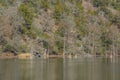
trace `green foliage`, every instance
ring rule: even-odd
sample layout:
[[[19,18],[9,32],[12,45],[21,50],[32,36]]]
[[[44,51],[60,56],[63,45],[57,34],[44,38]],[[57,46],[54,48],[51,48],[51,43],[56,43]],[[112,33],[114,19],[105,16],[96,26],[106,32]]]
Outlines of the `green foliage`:
[[[27,52],[27,45],[22,45],[20,46],[19,47],[19,52]]]
[[[83,48],[85,53],[89,53],[90,51],[89,47],[87,45],[83,45]]]
[[[74,20],[76,24],[77,30],[78,28],[78,34],[79,32],[81,36],[85,36],[87,32],[85,27],[87,23],[87,19],[84,15],[84,9],[82,5],[82,1],[81,0],[78,2],[76,2],[76,11],[74,13],[74,19],[76,20]]]
[[[111,22],[112,23],[117,25],[120,26],[120,17],[115,15],[113,15],[109,17],[109,19]]]
[[[16,0],[7,0],[9,4],[13,4]]]
[[[42,32],[41,37],[45,39],[49,39],[50,37],[48,33],[43,33]]]
[[[80,17],[75,17],[75,21],[76,25],[77,28],[79,33],[80,33],[81,36],[85,36],[87,34],[86,27],[85,26],[87,22],[86,21],[85,17],[83,16],[78,16]]]
[[[104,48],[109,49],[110,45],[112,45],[113,42],[112,41],[109,37],[108,34],[110,33],[104,33],[101,35],[102,47],[106,47]]]
[[[103,6],[99,9],[105,13],[105,15],[107,15],[111,14],[110,10],[109,10],[105,7]]]
[[[5,6],[5,7],[9,5],[11,5],[17,0],[0,0],[0,4],[1,6]]]
[[[32,6],[32,2],[28,2],[30,3],[22,3],[19,8],[19,11],[22,17],[24,18],[25,22],[25,23],[22,28],[23,33],[24,33],[30,37],[32,38],[36,38],[36,36],[37,36],[35,31],[34,30],[34,29],[31,25],[33,21],[33,19],[35,16],[34,12],[34,8]]]
[[[7,52],[16,51],[15,48],[16,47],[9,44],[5,44],[7,45],[4,45],[3,50],[3,52]]]
[[[7,6],[7,4],[6,0],[0,0],[0,5],[3,6]]]
[[[41,0],[41,7],[44,8],[49,8],[49,5],[48,0]]]
[[[57,33],[60,37],[64,37],[64,28],[62,27],[58,27],[60,28],[56,31],[56,35]]]
[[[0,37],[0,45],[5,45],[7,42],[3,37]]]
[[[34,16],[34,12],[33,9],[29,7],[29,6],[24,3],[20,5],[19,10],[19,11],[21,15],[24,19],[26,24],[30,24],[30,26],[32,22],[35,15]]]
[[[119,25],[120,21],[119,16],[112,14],[112,12],[106,8],[105,7],[101,7],[101,11],[102,11],[105,13],[105,17],[113,24]]]
[[[50,37],[49,33],[43,32],[39,30],[40,31],[36,30],[38,36],[41,38],[45,39],[49,39]]]
[[[85,0],[26,0],[22,1],[16,0],[0,0],[0,6],[7,6],[8,8],[6,11],[6,8],[3,13],[6,12],[10,9],[11,9],[12,3],[13,5],[15,1],[22,2],[19,8],[18,9],[20,16],[18,16],[19,18],[21,17],[24,19],[23,23],[22,20],[17,26],[15,23],[15,27],[14,26],[14,22],[12,26],[13,28],[17,28],[19,24],[20,30],[16,29],[18,31],[13,30],[13,36],[15,32],[16,33],[15,38],[18,34],[20,38],[22,38],[21,36],[27,35],[30,39],[34,41],[34,40],[38,39],[43,40],[43,46],[40,45],[40,48],[50,49],[50,51],[54,51],[58,53],[62,53],[63,51],[64,42],[63,40],[65,39],[66,52],[72,52],[72,48],[78,50],[77,47],[81,48],[81,51],[88,53],[98,52],[102,54],[106,52],[106,50],[110,50],[112,45],[113,46],[120,46],[119,43],[112,40],[114,39],[118,40],[119,32],[115,33],[114,37],[113,34],[112,36],[114,30],[110,32],[106,31],[109,30],[110,26],[120,26],[120,19],[119,15],[120,5],[119,1],[117,2],[110,0],[90,0],[92,4],[90,4],[90,6],[93,4],[92,8],[87,9],[83,7],[90,7],[88,6],[84,6],[81,2]],[[12,38],[8,36],[5,36],[8,38],[0,38],[0,45],[4,46],[2,51],[12,51],[14,50],[20,52],[29,52],[27,44],[24,45],[20,44],[15,44],[18,42],[13,40],[13,44],[10,44],[8,40],[3,40],[9,38],[12,42]],[[44,27],[43,26],[48,29],[52,27],[52,26],[57,24],[60,27],[56,30],[55,34],[52,29],[48,31],[44,31]],[[35,20],[37,24],[33,24],[32,25],[34,18],[36,18]],[[17,20],[16,16],[12,16],[13,20]],[[1,32],[0,36],[1,35],[4,35],[5,32]],[[14,6],[16,7],[19,5],[15,4]],[[50,24],[48,20],[52,20]],[[95,28],[95,32],[91,30]],[[116,13],[114,15],[114,11],[115,9]],[[115,48],[119,50],[119,47]],[[35,25],[37,28],[33,27]],[[89,4],[89,1],[86,2]],[[50,12],[49,14],[49,10],[50,8]],[[21,34],[18,33],[22,32],[21,33]],[[37,16],[34,15],[39,15]],[[55,24],[54,22],[55,19]],[[37,44],[32,44],[35,45]]]
[[[59,22],[64,11],[65,5],[63,4],[59,1],[58,0],[54,7],[55,8],[54,13],[53,15],[56,20],[56,23]]]
[[[110,1],[108,0],[93,0],[93,6],[96,7],[107,6],[108,5]]]
[[[49,47],[49,43],[47,41],[43,40],[42,42],[43,44],[43,48],[48,49]]]
[[[112,7],[117,10],[120,10],[120,1],[116,2],[114,0],[111,4]]]
[[[18,44],[20,45],[17,44],[16,47],[14,43],[14,45],[9,44],[5,44],[2,50],[2,52],[14,52],[12,51],[21,52],[26,52],[27,50],[27,46],[25,45]]]
[[[79,10],[81,13],[82,13],[84,9],[82,5],[82,1],[80,0],[76,2],[76,6]]]
[[[55,45],[57,49],[56,52],[61,53],[63,52],[63,41],[56,41],[55,44],[57,45]]]
[[[37,36],[44,39],[49,39],[50,37],[49,33],[45,32],[44,32],[41,30],[35,28],[33,29]]]
[[[92,15],[93,16],[98,15],[98,12],[93,10],[88,10],[88,13]]]
[[[36,31],[35,31],[34,27],[28,28],[25,26],[23,26],[22,29],[23,33],[34,39],[35,38],[37,37]]]

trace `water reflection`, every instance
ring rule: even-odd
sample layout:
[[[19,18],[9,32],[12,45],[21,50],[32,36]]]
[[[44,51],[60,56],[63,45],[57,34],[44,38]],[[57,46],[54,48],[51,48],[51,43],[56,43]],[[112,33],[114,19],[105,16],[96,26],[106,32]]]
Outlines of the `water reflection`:
[[[120,75],[120,67],[119,69],[120,63],[120,58],[115,58],[114,61],[110,62],[112,61],[110,59],[102,58],[93,58],[95,59],[89,58],[83,58],[79,59],[46,59],[28,60],[0,60],[0,80],[119,80],[120,78],[119,73]]]
[[[68,60],[64,61],[64,80],[81,80],[79,79],[84,80],[119,80],[120,78],[119,73],[120,75],[120,68],[119,70],[120,62],[119,64],[120,59],[118,62],[118,59],[115,59],[115,60],[111,62],[111,59],[102,58],[98,58],[96,59],[86,59],[82,60],[84,59],[80,60],[81,59],[77,60],[70,60],[72,61]]]

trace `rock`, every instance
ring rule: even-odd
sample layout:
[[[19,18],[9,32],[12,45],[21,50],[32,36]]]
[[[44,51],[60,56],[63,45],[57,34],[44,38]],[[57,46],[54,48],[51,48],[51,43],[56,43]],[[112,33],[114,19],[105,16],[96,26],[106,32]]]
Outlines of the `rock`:
[[[33,57],[33,54],[29,53],[22,53],[18,54],[18,59],[33,59],[34,55]]]

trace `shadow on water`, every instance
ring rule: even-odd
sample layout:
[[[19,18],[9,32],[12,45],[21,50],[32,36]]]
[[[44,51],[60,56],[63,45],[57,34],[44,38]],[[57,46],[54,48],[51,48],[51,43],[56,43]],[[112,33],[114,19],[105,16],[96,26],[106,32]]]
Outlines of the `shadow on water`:
[[[8,60],[0,60],[0,80],[119,80],[120,78],[119,73],[120,75],[120,67],[119,69],[120,63],[120,58],[115,58],[111,60],[112,59],[106,58],[101,58],[97,57],[99,58],[89,58],[71,59],[43,59],[25,60],[12,59]]]

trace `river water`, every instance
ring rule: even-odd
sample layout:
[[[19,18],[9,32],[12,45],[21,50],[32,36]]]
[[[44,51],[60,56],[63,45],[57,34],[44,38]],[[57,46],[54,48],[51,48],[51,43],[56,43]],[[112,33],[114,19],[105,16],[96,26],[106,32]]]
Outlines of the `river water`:
[[[56,58],[52,59],[42,59],[26,60],[10,59],[6,59],[0,60],[0,80],[120,80],[120,58],[111,59],[101,58],[87,58],[73,59],[69,59]]]

